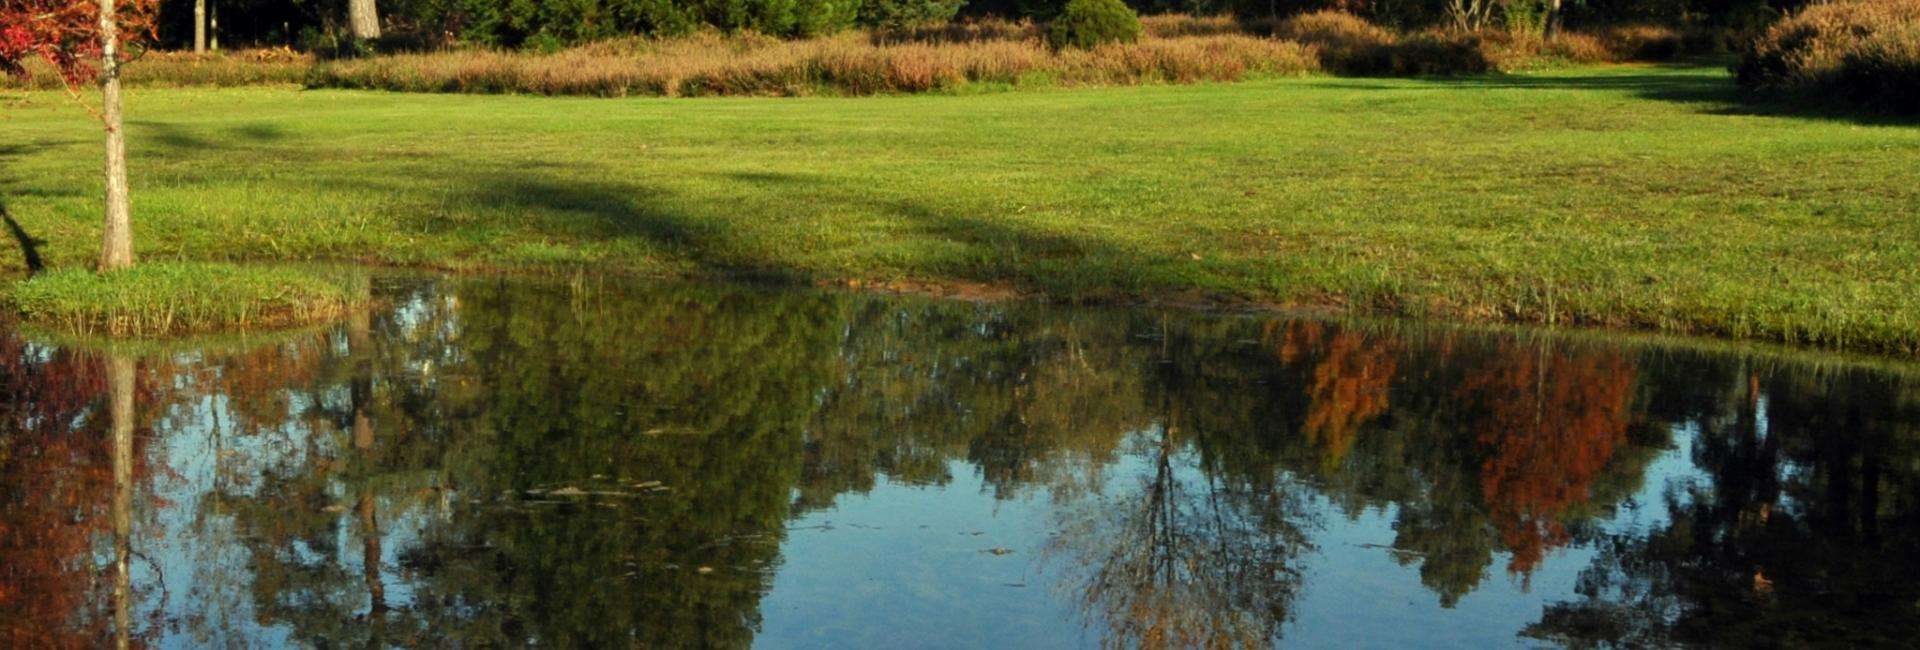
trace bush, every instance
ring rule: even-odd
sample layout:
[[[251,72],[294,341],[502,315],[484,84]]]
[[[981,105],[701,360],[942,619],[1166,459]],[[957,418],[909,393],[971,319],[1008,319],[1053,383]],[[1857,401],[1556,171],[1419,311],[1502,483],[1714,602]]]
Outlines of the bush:
[[[1137,41],[1143,30],[1138,15],[1121,0],[1071,0],[1052,21],[1048,30],[1048,42],[1055,49],[1089,49],[1108,43],[1128,43]]]
[[[963,4],[965,0],[866,0],[860,4],[858,19],[859,24],[886,30],[898,30],[928,25],[944,24],[950,22]]]
[[[1390,48],[1385,69],[1374,73],[1404,76],[1483,74],[1498,69],[1483,43],[1483,35],[1448,31],[1429,31],[1401,38]]]
[[[1772,27],[1746,49],[1735,70],[1738,83],[1751,90],[1837,98],[1898,112],[1920,114],[1920,49],[1920,0],[1849,0],[1812,6]]]
[[[1661,61],[1674,59],[1690,49],[1687,35],[1671,27],[1655,25],[1623,25],[1609,28],[1600,33],[1600,39],[1616,60]]]
[[[1452,75],[1485,73],[1497,68],[1481,35],[1434,31],[1398,37],[1389,31],[1351,14],[1333,11],[1324,11],[1295,16],[1275,24],[1272,31],[1275,37],[1299,42],[1315,48],[1323,68],[1342,74],[1357,75]],[[1488,35],[1511,40],[1504,31]]]

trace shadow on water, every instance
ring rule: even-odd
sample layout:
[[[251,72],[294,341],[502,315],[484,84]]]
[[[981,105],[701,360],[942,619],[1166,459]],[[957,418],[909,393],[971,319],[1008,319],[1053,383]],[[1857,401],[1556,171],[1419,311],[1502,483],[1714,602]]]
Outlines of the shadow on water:
[[[0,632],[18,645],[97,645],[119,633],[150,645],[794,646],[820,641],[880,648],[936,638],[972,645],[1271,645],[1342,646],[1898,644],[1920,623],[1920,556],[1920,375],[1672,349],[1306,320],[953,302],[808,291],[574,281],[394,278],[376,284],[385,309],[259,349],[114,358],[0,337]]]

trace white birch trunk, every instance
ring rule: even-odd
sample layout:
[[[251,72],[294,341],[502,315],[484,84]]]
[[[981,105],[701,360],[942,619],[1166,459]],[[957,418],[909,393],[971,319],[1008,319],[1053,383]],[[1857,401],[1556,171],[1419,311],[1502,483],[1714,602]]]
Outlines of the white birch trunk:
[[[103,271],[131,267],[134,261],[132,245],[130,206],[118,60],[119,47],[115,9],[116,0],[100,0],[99,25],[103,49],[101,73],[102,103],[102,119],[106,132],[106,201],[99,269]]]

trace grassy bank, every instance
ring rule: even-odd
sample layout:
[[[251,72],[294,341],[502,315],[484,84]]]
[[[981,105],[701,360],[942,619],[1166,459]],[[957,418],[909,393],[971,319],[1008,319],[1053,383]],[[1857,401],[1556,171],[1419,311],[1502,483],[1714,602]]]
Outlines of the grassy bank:
[[[1850,118],[1749,114],[1723,69],[1592,66],[1531,75],[1440,80],[1301,78],[1235,84],[879,98],[609,100],[249,89],[134,92],[130,106],[137,237],[144,259],[329,259],[461,269],[583,267],[644,274],[750,275],[805,282],[849,280],[1034,292],[1062,298],[1287,304],[1459,320],[1576,323],[1688,332],[1914,354],[1920,343],[1920,127]],[[0,136],[0,192],[54,267],[84,265],[98,239],[97,130],[54,94],[14,94]]]
[[[6,291],[6,301],[28,323],[82,336],[153,337],[209,332],[240,332],[282,328],[336,319],[365,300],[365,278],[359,274],[322,270],[160,261],[104,274],[73,267],[45,273],[14,285]]]

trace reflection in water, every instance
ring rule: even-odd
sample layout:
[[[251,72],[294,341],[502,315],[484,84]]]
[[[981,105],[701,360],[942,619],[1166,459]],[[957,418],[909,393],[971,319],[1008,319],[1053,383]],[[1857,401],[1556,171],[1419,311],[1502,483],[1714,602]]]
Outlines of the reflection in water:
[[[388,280],[375,289],[390,307],[253,350],[102,356],[0,338],[0,646],[263,645],[696,646],[880,644],[939,636],[967,645],[1081,642],[1154,647],[1361,643],[1894,643],[1920,626],[1920,383],[1899,375],[1684,352],[1282,320],[1073,310],[717,287],[620,288],[592,282]]]

